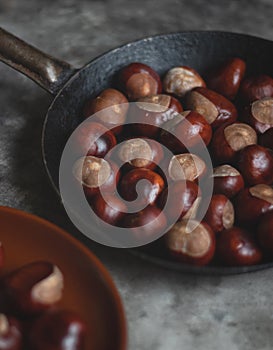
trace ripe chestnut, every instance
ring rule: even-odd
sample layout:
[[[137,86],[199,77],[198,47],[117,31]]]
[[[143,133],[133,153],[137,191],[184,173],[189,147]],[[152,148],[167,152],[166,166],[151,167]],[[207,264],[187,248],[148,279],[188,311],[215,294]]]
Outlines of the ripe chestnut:
[[[236,58],[231,58],[215,69],[211,72],[207,80],[207,84],[209,88],[224,96],[230,100],[233,100],[237,94],[242,80],[244,76],[246,68],[246,63],[242,59],[235,57]]]
[[[171,255],[176,259],[182,262],[194,265],[198,265],[200,266],[208,264],[212,260],[215,250],[215,237],[214,233],[210,227],[205,223],[200,223],[196,221],[192,220],[184,220],[175,224],[169,231],[165,236],[165,240],[167,248]]]
[[[231,166],[227,164],[223,165],[222,165],[215,168],[213,174],[214,186],[213,190],[214,194],[222,194],[226,196],[227,198],[231,198],[238,194],[244,187],[244,181],[242,176],[238,170]]]
[[[127,170],[137,168],[141,168],[154,169],[161,161],[163,157],[163,151],[162,147],[159,143],[154,140],[150,139],[138,138],[133,138],[125,141],[119,144],[116,152],[117,160],[116,160],[118,164],[124,164]]]
[[[270,150],[258,145],[250,145],[242,149],[238,154],[237,165],[246,183],[250,185],[261,184],[273,184],[273,152]]]
[[[195,111],[204,116],[207,121],[211,126],[214,130],[218,128],[224,124],[231,124],[235,122],[237,118],[237,111],[235,105],[223,96],[209,89],[202,87],[198,87],[193,90],[187,94],[186,99],[186,105],[187,109]]]
[[[84,345],[87,327],[83,320],[75,313],[71,311],[62,310],[48,311],[36,320],[30,330],[29,338],[30,348],[34,350],[84,350]]]
[[[96,122],[92,122],[86,121],[78,127],[76,131],[75,138],[75,145],[76,153],[82,156],[88,155],[90,156],[103,157],[115,146],[117,142],[115,137],[112,131],[108,129],[103,125]]]
[[[259,100],[265,97],[273,97],[273,80],[270,76],[263,74],[259,75],[253,76],[247,78],[242,81],[240,88],[240,99],[246,104],[250,103],[256,100]]]
[[[204,220],[211,228],[215,233],[221,232],[222,230],[231,228],[234,223],[234,210],[233,205],[226,196],[221,194],[217,194],[212,196],[208,209],[204,218]]]
[[[215,131],[214,135],[213,135],[210,147],[212,156],[215,162],[219,164],[229,162],[229,163],[234,161],[238,151],[239,151],[249,145],[256,144],[257,142],[257,135],[254,129],[248,125],[243,123],[234,123],[230,125],[225,125]]]
[[[130,116],[134,122],[140,122],[134,125],[135,133],[140,136],[155,137],[159,134],[160,130],[160,126],[166,122],[172,119],[179,113],[183,111],[182,106],[178,100],[171,96],[167,95],[160,94],[139,99],[131,109],[130,112]]]
[[[124,124],[129,106],[127,98],[119,91],[113,88],[109,88],[104,90],[95,98],[89,99],[85,105],[83,113],[85,118],[87,118],[96,114],[94,117],[100,123],[111,129],[115,133],[119,133],[122,128],[122,124]]]
[[[22,332],[21,327],[18,321],[14,318],[7,316],[4,314],[0,314],[0,349],[3,350],[21,350],[22,348]]]
[[[111,163],[101,158],[96,157],[92,156],[81,157],[81,158],[77,160],[73,167],[73,174],[80,184],[82,184],[85,194],[88,199],[95,195],[101,191],[110,193],[115,191],[120,174],[116,165],[112,161]]]
[[[130,202],[135,201],[131,207],[140,209],[150,204],[154,204],[160,194],[164,188],[165,184],[163,179],[160,175],[155,172],[148,169],[142,168],[134,169],[125,174],[122,178],[119,185],[119,191],[121,195],[125,200]],[[130,205],[130,203],[127,204]]]
[[[260,249],[254,240],[251,234],[245,230],[237,227],[234,227],[227,230],[222,231],[217,237],[216,246],[216,254],[220,261],[225,265],[234,266],[253,265],[257,264],[261,261],[262,257],[262,253]]]
[[[182,220],[185,216],[195,218],[200,202],[200,198],[201,194],[198,186],[195,182],[183,180],[181,180],[170,184],[168,188],[164,189],[162,193],[159,198],[158,204],[161,209],[164,210],[167,220],[171,223],[178,220]],[[165,207],[167,200],[169,201],[168,206]]]
[[[171,180],[175,181],[182,180],[197,181],[205,175],[206,171],[206,165],[204,161],[198,156],[194,154],[188,153],[182,153],[184,154],[179,154],[172,157],[169,163],[168,170],[168,175]]]
[[[127,211],[127,207],[124,202],[118,196],[114,194],[107,193],[103,194],[99,193],[94,197],[93,197],[91,202],[91,206],[96,215],[105,222],[116,227],[120,221],[123,217]]]
[[[271,128],[269,129],[259,137],[259,144],[264,147],[273,150],[273,128]]]
[[[134,101],[144,97],[153,95],[160,94],[162,90],[162,86],[161,81],[159,76],[152,68],[145,64],[137,62],[134,62],[125,67],[119,72],[118,77],[118,84],[123,92],[126,94],[130,101]]]
[[[153,236],[162,234],[166,228],[167,222],[166,218],[164,214],[160,209],[153,205],[150,205],[138,212],[134,213],[129,213],[122,218],[121,222],[121,226],[126,228],[130,228],[134,237],[140,240],[146,240],[148,236],[152,239]]]
[[[63,276],[58,267],[49,262],[43,261],[30,263],[22,267],[5,277],[4,282],[4,289],[16,313],[27,315],[31,315],[43,311],[56,304],[62,298],[63,284]]]
[[[269,212],[261,216],[259,222],[257,229],[257,235],[258,241],[264,252],[268,253],[272,258],[273,250],[273,212]]]
[[[255,224],[261,215],[269,211],[273,210],[273,189],[269,186],[264,184],[260,184],[245,189],[241,191],[235,199],[234,207],[236,215],[235,214],[236,219],[240,224],[247,225]]]
[[[162,125],[162,130],[160,136],[160,141],[169,149],[174,153],[181,153],[196,147],[200,146],[203,140],[205,145],[208,145],[211,140],[212,134],[212,130],[210,125],[203,116],[198,113],[194,111],[186,111],[182,113],[177,115],[171,120]]]
[[[246,108],[244,112],[244,121],[253,127],[256,131],[258,133],[262,134],[269,129],[273,127],[273,97],[265,97],[265,98],[258,100],[254,101],[251,105]]]
[[[173,94],[179,97],[185,97],[186,93],[190,91],[196,87],[205,87],[206,85],[204,81],[197,71],[192,68],[185,66],[181,66],[179,67],[175,67],[170,69],[166,74],[163,81],[163,87],[164,91],[168,93]]]

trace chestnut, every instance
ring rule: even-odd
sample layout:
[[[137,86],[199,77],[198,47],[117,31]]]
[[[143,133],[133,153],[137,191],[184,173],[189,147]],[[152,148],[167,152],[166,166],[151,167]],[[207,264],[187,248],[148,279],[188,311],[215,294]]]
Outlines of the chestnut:
[[[259,184],[242,190],[235,199],[234,205],[236,216],[235,214],[236,219],[240,224],[247,225],[255,224],[261,215],[269,211],[273,210],[273,188],[267,185],[263,184]]]
[[[260,217],[260,218],[257,229],[257,237],[258,241],[264,252],[268,253],[272,258],[273,250],[273,211],[270,211]]]
[[[260,249],[254,240],[251,234],[245,230],[237,227],[234,227],[223,231],[218,235],[216,243],[216,254],[218,259],[224,264],[230,266],[236,266],[253,265],[257,264],[261,261],[262,257],[262,253]]]
[[[245,74],[246,66],[245,61],[239,58],[235,57],[229,59],[212,71],[209,76],[207,80],[207,84],[209,88],[215,91],[230,100],[233,100],[237,94],[242,80]]]
[[[118,75],[118,84],[121,89],[127,96],[129,100],[134,101],[144,97],[153,95],[160,94],[162,90],[162,86],[160,78],[158,74],[149,66],[145,64],[137,62],[134,62],[123,68],[121,70]]]
[[[38,261],[27,264],[13,272],[4,278],[4,289],[16,313],[19,313],[25,315],[31,315],[43,311],[56,304],[61,299],[63,292],[63,276],[58,267],[49,262],[43,261]]]
[[[244,187],[244,181],[242,176],[238,170],[231,166],[227,164],[216,167],[213,172],[213,178],[214,182],[213,193],[216,194],[222,194],[226,196],[227,198],[231,198],[238,194]]]
[[[122,197],[127,201],[135,201],[132,206],[139,209],[150,204],[154,204],[160,194],[164,188],[165,184],[163,179],[160,175],[155,172],[148,169],[142,168],[134,169],[125,174],[122,178],[119,185],[119,191]]]
[[[240,99],[246,104],[250,103],[256,100],[259,100],[265,97],[273,97],[273,80],[270,76],[263,74],[259,74],[261,75],[252,76],[247,78],[242,81],[240,88]]]
[[[164,212],[168,221],[172,223],[177,220],[181,220],[186,217],[190,217],[195,218],[198,207],[200,203],[200,198],[201,194],[198,185],[194,182],[186,180],[181,180],[170,184],[162,193],[159,198],[158,203],[159,206]],[[169,201],[168,206],[165,207],[167,200]]]
[[[139,99],[135,104],[130,110],[130,116],[135,123],[134,128],[137,135],[149,137],[155,137],[159,134],[160,130],[160,126],[166,122],[172,119],[179,113],[183,111],[183,108],[180,102],[172,96],[160,94]]]
[[[231,228],[234,223],[234,210],[233,205],[225,195],[217,194],[212,196],[208,209],[204,218],[204,220],[211,228],[215,233],[221,232],[222,230]]]
[[[109,88],[104,90],[95,98],[90,99],[86,102],[83,113],[85,118],[92,116],[100,123],[104,125],[115,133],[121,132],[122,126],[125,122],[127,113],[129,106],[127,98],[121,92],[113,88]]]
[[[224,124],[229,124],[234,123],[237,119],[237,110],[233,103],[231,102],[223,96],[209,89],[202,87],[198,87],[193,90],[187,94],[186,99],[186,105],[187,109],[195,111],[204,116],[207,121],[211,126],[214,130],[218,128]]]
[[[30,348],[34,350],[83,350],[84,346],[87,327],[81,317],[74,312],[65,310],[55,310],[53,311],[48,311],[36,320],[30,330],[29,339]]]
[[[169,163],[168,170],[168,175],[172,181],[184,180],[197,181],[205,175],[206,171],[206,165],[204,161],[198,156],[194,154],[188,153],[184,153],[182,154],[174,155],[171,159]]]
[[[237,152],[249,145],[256,144],[257,142],[257,135],[254,129],[248,125],[243,123],[234,123],[230,125],[224,125],[215,131],[210,146],[211,153],[214,161],[219,164],[227,163],[232,163],[235,159]]]
[[[265,98],[258,100],[254,101],[251,105],[246,108],[244,112],[244,121],[250,125],[255,129],[257,133],[262,134],[269,129],[273,127],[273,97],[265,97]]]
[[[200,223],[194,220],[184,220],[175,224],[167,233],[165,237],[166,246],[170,254],[176,259],[182,262],[194,265],[198,265],[200,266],[208,264],[212,259],[214,255],[215,249],[215,237],[214,233],[210,227],[205,222]]]
[[[166,74],[163,81],[163,87],[164,91],[168,93],[173,94],[179,97],[185,97],[186,93],[190,91],[196,87],[205,87],[206,85],[204,81],[197,71],[192,68],[185,66],[175,67],[170,69]]]
[[[133,138],[125,141],[119,144],[116,152],[117,160],[116,160],[118,164],[124,164],[127,170],[137,168],[143,168],[154,169],[161,161],[163,157],[163,150],[161,145],[156,141],[151,139],[137,138]]]
[[[0,313],[0,349],[3,350],[21,350],[22,348],[22,332],[21,327],[18,321],[14,318],[6,315],[2,313],[1,315]]]
[[[162,125],[162,130],[160,136],[160,141],[169,149],[174,153],[181,153],[196,147],[200,146],[203,141],[205,145],[208,145],[211,140],[212,134],[212,130],[210,125],[203,116],[198,113],[194,111],[186,111],[182,113],[177,115],[171,120]]]
[[[80,125],[77,129],[75,133],[75,145],[76,153],[82,156],[88,155],[90,156],[103,157],[115,146],[117,142],[113,132],[101,124],[96,122],[86,121]]]
[[[91,206],[96,215],[105,222],[116,227],[120,221],[127,211],[127,207],[123,200],[120,199],[117,195],[108,193],[103,194],[99,193],[94,197],[93,197],[91,202]]]
[[[111,163],[104,159],[92,156],[81,157],[81,158],[77,160],[73,167],[73,172],[74,176],[83,187],[85,194],[88,199],[95,195],[101,191],[106,192],[115,192],[117,184],[120,174],[117,165],[111,161]]]
[[[237,161],[237,165],[246,183],[250,185],[261,184],[273,184],[273,152],[268,149],[258,145],[250,145],[242,149],[238,154]]]
[[[259,144],[264,147],[273,150],[273,128],[270,128],[264,133],[260,135],[259,140]]]
[[[167,221],[165,216],[163,212],[157,207],[153,205],[150,205],[145,208],[135,213],[129,213],[122,218],[121,222],[121,226],[126,228],[130,228],[133,236],[137,239],[146,241],[148,237],[153,238],[153,236],[158,236],[165,231],[167,225]]]

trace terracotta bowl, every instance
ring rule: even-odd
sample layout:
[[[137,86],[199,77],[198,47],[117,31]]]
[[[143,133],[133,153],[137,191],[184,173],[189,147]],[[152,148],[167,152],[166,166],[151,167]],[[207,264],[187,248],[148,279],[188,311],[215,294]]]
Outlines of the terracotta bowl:
[[[126,323],[122,303],[116,288],[108,272],[96,257],[84,246],[64,231],[51,223],[36,216],[14,209],[6,207],[0,207],[0,240],[5,248],[6,262],[2,275],[32,261],[45,259],[59,266],[64,275],[65,284],[64,295],[60,307],[76,311],[86,322],[88,326],[88,331],[85,350],[126,350]]]

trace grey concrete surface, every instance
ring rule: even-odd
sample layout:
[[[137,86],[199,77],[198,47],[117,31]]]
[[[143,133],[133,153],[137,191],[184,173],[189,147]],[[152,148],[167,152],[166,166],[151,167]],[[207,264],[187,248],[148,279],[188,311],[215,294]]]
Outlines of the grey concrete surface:
[[[106,248],[85,240],[73,229],[47,179],[41,158],[40,138],[43,118],[52,98],[28,79],[0,63],[0,204],[19,208],[36,214],[55,222],[86,242],[110,271],[122,297],[127,315],[129,331],[129,350],[219,350],[268,350],[273,348],[273,269],[255,273],[228,277],[214,276],[197,276],[185,275],[154,266],[123,251]],[[131,40],[148,35],[165,32],[195,29],[215,29],[247,33],[273,39],[273,4],[272,0],[212,1],[193,0],[189,1],[164,0],[158,1],[140,1],[112,0],[104,1],[60,0],[0,0],[0,20],[1,26],[50,53],[67,60],[78,67],[102,52]]]

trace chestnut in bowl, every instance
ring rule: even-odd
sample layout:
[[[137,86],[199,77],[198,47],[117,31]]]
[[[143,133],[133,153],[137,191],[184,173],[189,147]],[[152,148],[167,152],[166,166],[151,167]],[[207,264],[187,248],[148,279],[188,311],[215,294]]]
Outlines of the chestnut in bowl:
[[[235,159],[237,152],[249,145],[256,144],[257,142],[257,135],[254,129],[248,125],[243,123],[234,123],[230,125],[224,125],[220,128],[216,130],[212,138],[210,148],[213,159],[217,164],[229,163],[233,163]]]
[[[248,104],[256,100],[259,100],[264,98],[265,97],[273,97],[273,80],[270,76],[263,74],[259,74],[261,75],[257,75],[251,76],[243,80],[240,87],[240,99],[246,104]]]
[[[237,161],[237,165],[245,181],[248,185],[263,184],[273,184],[273,152],[268,149],[258,145],[250,145],[242,149],[238,154]]]
[[[196,221],[192,220],[184,220],[175,224],[168,232],[165,237],[166,246],[171,256],[180,261],[189,264],[198,265],[200,266],[208,264],[212,259],[214,255],[215,249],[215,237],[214,233],[210,227],[205,222],[200,223]]]
[[[227,198],[231,198],[238,194],[244,187],[244,181],[242,176],[238,170],[230,165],[226,164],[214,168],[213,175],[212,174],[214,183],[213,192],[215,194],[222,194],[226,196]]]
[[[249,107],[245,109],[243,119],[244,117],[244,121],[250,125],[255,129],[257,133],[262,134],[269,129],[273,127],[273,97],[265,97],[265,98],[258,100],[254,101]]]
[[[270,211],[265,214],[261,216],[258,224],[257,231],[257,238],[260,245],[265,252],[272,258],[273,250],[273,211]]]
[[[229,124],[234,123],[237,119],[237,110],[234,104],[223,96],[219,94],[212,90],[202,87],[198,87],[193,90],[187,94],[186,99],[186,105],[187,109],[195,111],[204,116],[207,121],[211,126],[214,130],[218,128],[224,124]]]
[[[235,227],[222,231],[217,238],[216,243],[216,254],[218,259],[224,264],[230,266],[241,266],[254,265],[260,263],[262,259],[262,254],[261,250],[249,232],[241,228]]]

